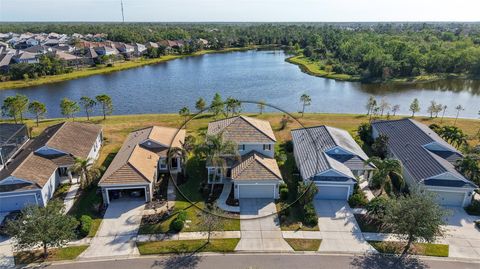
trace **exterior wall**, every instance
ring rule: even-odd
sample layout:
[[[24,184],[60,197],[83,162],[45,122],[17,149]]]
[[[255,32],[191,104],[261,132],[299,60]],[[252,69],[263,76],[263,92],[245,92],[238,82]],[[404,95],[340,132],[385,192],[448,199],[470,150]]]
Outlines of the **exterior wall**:
[[[177,168],[175,169],[172,168],[168,169],[168,163],[167,166],[164,168],[162,168],[160,164],[164,160],[166,164],[168,160],[166,157],[160,157],[157,167],[159,172],[164,173],[170,172],[173,173],[178,173],[182,171],[183,163],[182,164],[182,159],[179,157],[175,158],[177,159]]]
[[[46,205],[53,195],[56,189],[56,188],[60,182],[60,178],[58,173],[56,169],[55,171],[41,190],[41,197],[42,199],[40,204],[44,206],[46,206]]]
[[[27,196],[34,197],[36,202],[38,205],[42,205],[42,195],[40,190],[39,189],[35,189],[35,190],[24,191],[14,192],[1,192],[0,194],[0,198],[8,198],[23,197]],[[3,207],[0,207],[0,211],[1,213],[1,208]]]
[[[474,193],[475,193],[473,189],[453,188],[444,187],[432,186],[425,186],[425,189],[429,191],[442,192],[451,192],[462,193],[464,194],[464,198],[463,202],[462,207],[465,207],[471,204]]]
[[[271,150],[263,150],[263,145],[265,144],[242,144],[244,143],[240,144],[239,145],[245,145],[245,150],[239,150],[240,155],[244,155],[254,150],[262,154],[271,158],[275,157],[274,156],[274,143],[271,143]]]
[[[98,159],[102,144],[103,136],[103,130],[97,137],[97,138],[90,152],[87,157],[88,158],[92,158],[90,159],[94,160]]]

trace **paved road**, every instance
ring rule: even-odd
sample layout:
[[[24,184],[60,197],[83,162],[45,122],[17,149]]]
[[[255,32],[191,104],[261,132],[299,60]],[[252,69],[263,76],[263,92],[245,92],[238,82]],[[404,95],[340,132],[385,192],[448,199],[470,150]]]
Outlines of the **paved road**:
[[[133,268],[140,269],[155,269],[166,268],[170,269],[191,268],[207,269],[216,268],[243,269],[262,269],[267,268],[286,269],[299,268],[303,269],[314,268],[318,269],[347,268],[365,268],[374,269],[395,268],[387,264],[386,258],[378,258],[378,256],[354,256],[344,255],[340,256],[336,255],[326,255],[268,254],[235,254],[221,255],[196,256],[185,256],[155,257],[121,260],[80,262],[67,264],[43,265],[40,268],[59,269],[80,269],[84,268],[93,269],[106,269],[110,268],[121,269],[129,269]],[[480,268],[480,263],[471,263],[437,260],[413,260],[406,266],[396,268],[414,268],[418,269],[427,268],[458,269],[476,269]]]

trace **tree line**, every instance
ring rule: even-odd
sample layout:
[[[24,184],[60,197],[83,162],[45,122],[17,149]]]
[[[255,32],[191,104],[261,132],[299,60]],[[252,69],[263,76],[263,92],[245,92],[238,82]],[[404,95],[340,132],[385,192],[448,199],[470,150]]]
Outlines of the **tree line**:
[[[11,118],[16,123],[20,122],[23,123],[25,118],[25,114],[28,112],[34,116],[37,127],[40,119],[44,118],[47,112],[47,108],[45,104],[36,100],[30,101],[27,96],[21,94],[17,94],[13,96],[9,96],[4,99],[1,108],[1,112],[3,117]],[[61,113],[65,118],[74,120],[76,115],[82,110],[84,111],[89,121],[95,107],[99,107],[105,121],[107,115],[111,115],[113,111],[113,105],[111,97],[105,94],[101,94],[92,98],[85,96],[81,97],[79,101],[72,100],[66,97],[62,99],[59,105],[61,110]]]

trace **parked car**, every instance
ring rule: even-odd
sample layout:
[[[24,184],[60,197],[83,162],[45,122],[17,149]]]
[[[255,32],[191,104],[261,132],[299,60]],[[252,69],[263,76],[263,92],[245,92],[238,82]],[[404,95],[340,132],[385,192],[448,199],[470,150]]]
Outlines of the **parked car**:
[[[130,194],[131,197],[135,197],[136,198],[141,197],[141,192],[139,191],[132,191]]]
[[[6,232],[6,225],[8,221],[12,221],[18,219],[20,216],[21,212],[19,211],[13,211],[9,213],[0,224],[0,235],[7,235]]]

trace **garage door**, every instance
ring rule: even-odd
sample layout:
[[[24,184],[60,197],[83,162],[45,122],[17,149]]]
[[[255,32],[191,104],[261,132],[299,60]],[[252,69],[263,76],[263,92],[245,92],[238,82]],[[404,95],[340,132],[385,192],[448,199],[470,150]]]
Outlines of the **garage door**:
[[[239,198],[274,198],[274,195],[275,185],[238,185],[239,191]]]
[[[28,195],[9,197],[0,197],[0,212],[7,212],[12,211],[19,210],[23,209],[26,205],[31,204],[36,204],[35,196],[32,194],[33,195]]]
[[[444,192],[430,191],[436,195],[437,202],[441,205],[450,206],[457,206],[462,207],[465,195],[465,193],[453,192]]]
[[[347,200],[348,190],[348,186],[337,186],[321,185],[317,185],[318,189],[318,193],[316,194],[315,199],[332,200]]]

